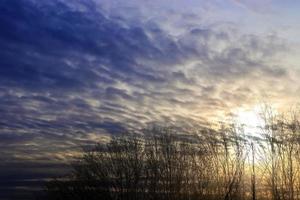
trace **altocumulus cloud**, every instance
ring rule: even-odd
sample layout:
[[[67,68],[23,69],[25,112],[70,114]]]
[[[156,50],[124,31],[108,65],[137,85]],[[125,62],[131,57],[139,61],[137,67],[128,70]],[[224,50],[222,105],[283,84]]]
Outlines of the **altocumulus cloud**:
[[[199,13],[187,13],[174,7],[168,9],[164,6],[143,5],[137,2],[115,4],[103,1],[58,1],[44,2],[32,0],[3,0],[0,6],[0,107],[1,114],[0,123],[0,147],[2,163],[0,173],[2,180],[7,180],[47,178],[50,172],[45,173],[46,168],[59,168],[56,163],[49,163],[49,159],[63,161],[76,153],[79,145],[86,146],[103,139],[105,134],[114,134],[129,129],[138,129],[153,123],[163,123],[171,125],[202,126],[207,120],[214,119],[228,111],[229,108],[251,104],[257,100],[253,97],[259,95],[265,91],[277,98],[281,95],[288,96],[288,91],[293,92],[298,91],[291,82],[290,69],[285,68],[280,60],[289,49],[285,41],[274,34],[260,36],[249,33],[242,33],[235,23],[207,23],[202,20],[202,8]],[[32,173],[36,168],[41,169],[39,176]],[[20,164],[26,169],[19,169]]]
[[[73,155],[79,145],[85,146],[103,139],[103,135],[119,133],[127,129],[138,129],[153,123],[164,123],[169,125],[202,126],[207,120],[214,119],[227,112],[229,108],[252,104],[257,100],[253,97],[260,95],[265,91],[276,98],[281,95],[288,96],[287,86],[292,93],[297,90],[291,83],[290,69],[285,68],[280,60],[289,49],[285,41],[274,34],[260,35],[242,33],[235,23],[206,23],[202,19],[203,8],[200,13],[189,13],[175,8],[169,9],[155,5],[143,5],[138,2],[131,2],[115,4],[108,1],[67,1],[3,0],[0,6],[0,126],[0,148],[3,168],[16,166],[16,160],[44,163],[51,157],[55,160],[63,160]],[[16,179],[16,169],[10,178]],[[44,164],[49,167],[54,165]]]

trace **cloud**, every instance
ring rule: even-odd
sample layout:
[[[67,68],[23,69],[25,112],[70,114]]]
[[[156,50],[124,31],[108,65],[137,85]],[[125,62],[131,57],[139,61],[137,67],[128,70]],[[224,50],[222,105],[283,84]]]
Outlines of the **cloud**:
[[[176,7],[165,12],[164,7],[155,11],[156,18],[138,2],[129,5],[122,3],[117,6],[108,2],[101,4],[96,1],[60,1],[56,0],[49,2],[18,0],[8,0],[0,6],[0,94],[0,144],[1,158],[7,162],[25,159],[43,163],[50,157],[54,160],[64,162],[77,152],[80,146],[86,147],[101,140],[103,135],[116,134],[126,130],[135,130],[156,123],[194,127],[202,126],[209,120],[216,120],[231,108],[254,104],[257,97],[267,92],[276,100],[288,95],[286,88],[292,88],[297,91],[291,77],[291,69],[285,67],[283,58],[290,49],[284,40],[275,34],[265,35],[246,34],[239,30],[239,26],[229,23],[204,23],[201,14],[176,12]]]
[[[261,14],[271,13],[273,12],[272,8],[273,10],[272,4],[272,0],[231,0],[238,5],[248,9],[254,12]]]
[[[44,3],[33,1],[10,1],[3,5],[0,25],[6,29],[1,34],[2,45],[1,52],[1,93],[2,109],[5,117],[2,121],[7,130],[12,129],[32,130],[34,132],[42,132],[62,134],[70,132],[75,128],[77,132],[100,128],[96,124],[108,121],[127,124],[132,127],[160,120],[162,115],[172,115],[173,105],[178,108],[174,112],[189,112],[192,106],[203,108],[210,105],[212,98],[219,102],[219,97],[212,97],[227,83],[233,83],[245,78],[255,78],[257,74],[270,77],[281,77],[287,76],[286,69],[277,66],[268,64],[267,60],[272,58],[286,47],[275,36],[263,37],[252,35],[244,35],[227,27],[223,28],[201,25],[188,28],[181,34],[176,36],[169,32],[164,31],[163,24],[153,21],[149,23],[143,19],[134,25],[129,18],[116,15],[111,16],[100,7],[95,8],[96,3],[91,1],[73,1],[68,3],[60,1],[54,1],[50,3]],[[214,88],[211,92],[206,88]],[[211,80],[217,81],[212,84]]]

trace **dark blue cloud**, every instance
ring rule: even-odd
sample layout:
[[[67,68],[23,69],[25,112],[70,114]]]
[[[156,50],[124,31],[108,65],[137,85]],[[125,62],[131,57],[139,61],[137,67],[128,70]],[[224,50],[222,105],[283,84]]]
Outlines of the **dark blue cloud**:
[[[150,39],[144,28],[130,24],[120,17],[109,17],[96,10],[92,1],[81,2],[81,4],[89,9],[85,12],[79,11],[59,1],[53,1],[49,4],[36,1],[22,1],[11,0],[1,4],[1,13],[0,26],[4,28],[0,33],[1,46],[0,53],[0,80],[2,92],[0,109],[4,112],[1,123],[6,132],[21,131],[38,133],[61,134],[65,132],[70,132],[73,128],[83,132],[91,129],[98,130],[101,126],[96,125],[96,121],[116,120],[101,108],[92,108],[86,100],[92,98],[97,100],[104,104],[122,99],[130,101],[141,100],[141,94],[137,93],[133,96],[124,89],[111,86],[120,81],[130,84],[161,83],[165,82],[165,77],[156,73],[154,68],[138,63],[139,59],[157,61],[157,68],[161,64],[176,63],[179,59],[180,50],[174,41],[157,28],[153,29],[149,28],[150,33],[154,39]],[[107,131],[112,130],[120,130],[119,125],[114,129],[104,125],[103,129]],[[78,125],[77,121],[85,121],[84,125]],[[123,110],[123,115],[129,117],[127,111]],[[104,113],[103,117],[98,115]]]
[[[79,89],[83,87],[93,87],[95,81],[113,81],[94,74],[93,69],[102,72],[101,64],[108,64],[112,70],[110,75],[114,77],[119,76],[118,72],[127,74],[125,76],[142,76],[147,79],[147,75],[135,71],[134,68],[136,66],[135,59],[139,57],[148,57],[152,59],[159,59],[163,58],[161,52],[153,46],[142,28],[138,27],[125,27],[120,23],[104,16],[99,12],[92,10],[85,12],[74,11],[64,4],[55,1],[50,5],[45,5],[32,1],[7,1],[1,5],[1,14],[0,25],[3,29],[0,34],[1,42],[1,70],[0,68],[1,84],[17,85],[30,90],[41,89],[46,89],[50,90],[54,88],[65,89]],[[92,63],[85,59],[86,55],[97,58],[98,67],[92,66]],[[166,44],[174,51],[172,44]],[[70,59],[72,66],[65,61]],[[154,79],[149,74],[148,79]]]

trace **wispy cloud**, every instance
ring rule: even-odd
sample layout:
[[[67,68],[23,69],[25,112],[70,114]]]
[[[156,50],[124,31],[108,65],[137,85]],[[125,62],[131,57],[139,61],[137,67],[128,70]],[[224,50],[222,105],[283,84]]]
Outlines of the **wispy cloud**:
[[[200,125],[208,119],[214,119],[231,108],[255,103],[258,97],[267,93],[275,99],[287,98],[288,94],[287,87],[291,91],[298,90],[292,82],[294,73],[299,74],[284,65],[289,47],[284,39],[275,34],[257,35],[240,31],[238,24],[227,22],[206,23],[202,18],[202,13],[192,12],[174,6],[171,10],[162,5],[153,13],[138,2],[116,4],[116,3],[88,1],[54,1],[48,2],[17,0],[9,0],[1,5],[0,30],[0,94],[1,126],[0,141],[3,141],[7,157],[13,154],[30,154],[33,158],[38,153],[44,152],[46,157],[49,152],[55,153],[95,139],[95,134],[118,133],[126,129],[137,129],[155,122],[165,122],[171,124]],[[25,145],[34,145],[30,149]],[[52,150],[54,144],[56,150]]]
[[[257,13],[262,14],[273,13],[274,11],[272,5],[273,0],[231,0],[235,3],[240,6],[250,10]]]

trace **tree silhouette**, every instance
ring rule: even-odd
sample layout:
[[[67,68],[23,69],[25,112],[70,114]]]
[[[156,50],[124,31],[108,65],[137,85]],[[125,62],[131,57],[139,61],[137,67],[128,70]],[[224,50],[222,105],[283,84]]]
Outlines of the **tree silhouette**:
[[[84,152],[81,158],[74,164],[72,173],[67,177],[52,180],[46,184],[45,198],[55,200],[80,200],[106,199],[111,200],[187,200],[242,200],[253,199],[295,200],[300,198],[300,179],[299,175],[300,169],[300,127],[296,117],[289,119],[268,116],[265,127],[261,127],[261,137],[250,137],[244,133],[243,129],[237,125],[221,126],[219,130],[203,129],[199,131],[186,131],[170,128],[156,128],[145,130],[141,133],[130,133],[117,137],[112,137],[109,142],[95,146],[92,150]]]

